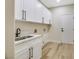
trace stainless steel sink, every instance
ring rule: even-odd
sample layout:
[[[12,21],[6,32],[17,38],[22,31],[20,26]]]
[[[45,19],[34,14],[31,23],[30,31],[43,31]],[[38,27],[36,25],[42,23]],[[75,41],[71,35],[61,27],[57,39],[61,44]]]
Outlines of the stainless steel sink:
[[[22,40],[33,37],[34,36],[29,36],[31,35],[27,36],[18,37],[14,40],[17,41]]]

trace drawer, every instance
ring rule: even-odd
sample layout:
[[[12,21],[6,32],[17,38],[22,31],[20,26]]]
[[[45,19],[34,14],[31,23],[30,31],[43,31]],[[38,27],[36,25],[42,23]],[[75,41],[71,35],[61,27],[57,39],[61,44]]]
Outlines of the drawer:
[[[24,42],[19,44],[15,46],[15,52],[16,52],[23,49],[28,48],[37,42],[38,42],[38,39],[32,39],[34,40]]]

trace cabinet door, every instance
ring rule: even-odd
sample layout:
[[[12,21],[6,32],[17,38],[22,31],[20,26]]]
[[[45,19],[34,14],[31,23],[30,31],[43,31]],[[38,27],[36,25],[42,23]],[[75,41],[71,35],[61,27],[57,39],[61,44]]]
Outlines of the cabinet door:
[[[43,6],[42,9],[42,11],[43,23],[48,24],[52,23],[51,22],[51,13],[47,8]]]
[[[34,44],[33,49],[33,56],[34,54],[33,59],[40,59],[42,55],[42,43],[40,42],[36,42],[38,43]]]
[[[33,19],[33,15],[34,17],[33,12],[33,0],[24,0],[24,7],[23,8],[26,12],[26,21],[31,21],[29,20]]]
[[[25,49],[26,50],[23,50],[20,52],[16,54],[15,55],[15,59],[29,59],[29,50]]]
[[[37,0],[24,0],[24,10],[26,10],[26,20],[28,21],[41,23],[42,22],[41,19],[41,8],[38,7],[39,4],[42,4]],[[31,2],[30,3],[30,1],[31,1]]]
[[[23,0],[15,0],[15,19],[20,20],[22,20],[22,16],[23,4]]]
[[[34,9],[33,7],[34,13],[34,20],[35,22],[42,23],[42,7],[41,9],[42,5],[38,0],[35,0],[34,5]]]
[[[51,24],[52,17],[51,14],[49,10],[46,10],[46,12],[45,16],[46,14],[45,19],[45,23],[47,24]]]

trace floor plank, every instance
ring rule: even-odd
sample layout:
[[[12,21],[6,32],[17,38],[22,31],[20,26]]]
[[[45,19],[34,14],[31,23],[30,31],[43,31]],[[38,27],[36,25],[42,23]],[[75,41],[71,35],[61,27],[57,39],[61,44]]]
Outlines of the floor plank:
[[[50,43],[48,44],[43,48],[43,53],[44,54],[41,59],[74,59],[74,45],[71,44],[63,44],[63,43],[62,44],[57,44],[57,43]],[[44,51],[47,51],[45,50],[46,48],[49,49],[49,52],[46,53]],[[49,48],[51,48],[50,50]],[[45,54],[44,53],[45,53]]]

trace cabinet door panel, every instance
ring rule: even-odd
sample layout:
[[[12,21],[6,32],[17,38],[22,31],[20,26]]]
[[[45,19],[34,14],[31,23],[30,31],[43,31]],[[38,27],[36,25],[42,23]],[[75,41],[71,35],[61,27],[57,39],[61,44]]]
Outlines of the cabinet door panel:
[[[46,7],[42,6],[42,16],[44,19],[44,23],[46,24],[50,24],[51,18],[52,18],[51,13]]]
[[[26,12],[26,20],[29,21],[34,18],[33,17],[34,15],[33,14],[33,10],[34,4],[33,6],[34,1],[32,0],[24,0],[24,9]]]
[[[39,6],[37,5],[41,3],[37,0],[24,0],[24,10],[26,10],[26,20],[28,21],[41,23],[41,8],[37,7]],[[31,1],[31,2],[30,3],[30,1]]]
[[[28,50],[24,50],[18,53],[14,55],[16,55],[15,58],[16,59],[29,59],[29,51]]]
[[[42,5],[38,0],[36,0],[34,3],[34,21],[37,22],[42,23],[42,10],[40,9],[42,9],[39,5],[43,6]]]
[[[40,59],[42,54],[42,47],[41,42],[36,43],[33,47],[33,55],[34,55],[33,59]]]
[[[15,0],[15,19],[22,20],[22,16],[23,4],[23,0]]]

